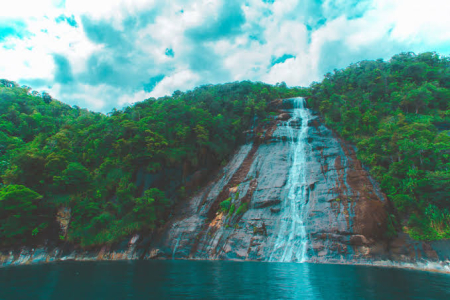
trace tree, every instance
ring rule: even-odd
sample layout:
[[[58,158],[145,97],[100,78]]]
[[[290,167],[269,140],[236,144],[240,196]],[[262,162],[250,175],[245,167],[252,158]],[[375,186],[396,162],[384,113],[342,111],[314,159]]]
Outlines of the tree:
[[[86,191],[89,187],[91,183],[91,178],[88,169],[79,163],[70,163],[64,171],[62,172],[62,176],[55,176],[54,179],[57,190],[67,193],[77,193]]]
[[[145,191],[143,197],[137,198],[134,199],[134,206],[132,211],[133,219],[141,223],[141,229],[154,229],[158,223],[162,222],[161,218],[164,211],[169,206],[169,202],[165,195],[165,193],[160,190],[156,188],[152,188]]]
[[[417,88],[412,88],[406,95],[404,99],[401,103],[401,105],[407,108],[409,107],[413,107],[415,109],[415,113],[418,114],[420,109],[426,106],[431,102],[432,98],[432,93],[428,90],[427,85],[424,85]]]
[[[417,54],[411,53],[402,53],[394,56],[389,62],[378,61],[374,62],[365,61],[354,64],[342,70],[327,74],[321,83],[313,83],[309,89],[308,104],[313,108],[320,111],[326,123],[343,137],[357,144],[357,156],[366,166],[370,167],[371,173],[380,183],[381,187],[395,205],[404,223],[408,223],[408,231],[414,239],[434,240],[450,237],[450,226],[444,226],[446,220],[450,220],[448,194],[450,162],[450,138],[447,130],[450,123],[450,113],[446,113],[450,106],[449,58],[430,53]]]
[[[17,242],[19,238],[30,237],[38,225],[38,218],[35,213],[37,209],[37,201],[43,198],[42,196],[30,189],[22,185],[8,185],[0,189],[0,243],[5,244],[13,242]]]
[[[42,97],[45,103],[48,104],[51,102],[52,102],[53,99],[51,95],[46,92],[43,92],[42,95]]]

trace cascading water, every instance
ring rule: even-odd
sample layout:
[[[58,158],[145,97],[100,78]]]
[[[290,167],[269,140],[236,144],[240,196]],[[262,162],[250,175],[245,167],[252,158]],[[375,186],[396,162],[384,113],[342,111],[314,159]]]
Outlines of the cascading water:
[[[290,152],[291,156],[292,164],[286,186],[286,196],[282,203],[281,211],[281,215],[278,234],[275,238],[271,255],[268,261],[276,261],[289,262],[294,261],[299,262],[303,262],[307,260],[306,248],[308,240],[305,225],[308,212],[306,173],[306,161],[308,149],[307,137],[308,133],[308,123],[311,118],[311,114],[305,106],[305,102],[304,98],[293,98],[294,107],[291,119],[287,120],[287,129],[291,146]]]
[[[172,255],[172,259],[175,259],[175,255],[181,239],[183,235],[183,233],[181,233],[179,237],[176,239],[176,243],[174,247],[174,249]]]

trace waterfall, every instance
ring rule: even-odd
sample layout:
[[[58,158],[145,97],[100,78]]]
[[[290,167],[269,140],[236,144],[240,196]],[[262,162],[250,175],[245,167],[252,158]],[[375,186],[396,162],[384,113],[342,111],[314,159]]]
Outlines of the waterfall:
[[[308,146],[307,138],[308,134],[308,122],[311,118],[311,114],[305,106],[305,100],[302,98],[293,98],[294,106],[291,118],[287,122],[287,130],[291,149],[290,153],[292,164],[287,180],[285,197],[282,201],[280,222],[271,255],[268,261],[273,261],[292,262],[290,261],[302,262],[306,261],[307,257],[306,251],[308,240],[305,225],[308,212],[306,172],[306,162]]]
[[[176,243],[172,254],[172,259],[175,259],[175,255],[181,239],[183,235],[183,233],[181,233],[179,237],[176,239]]]

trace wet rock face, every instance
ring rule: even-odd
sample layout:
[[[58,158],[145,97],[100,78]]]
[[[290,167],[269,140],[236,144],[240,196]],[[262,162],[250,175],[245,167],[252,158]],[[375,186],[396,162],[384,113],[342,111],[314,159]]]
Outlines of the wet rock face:
[[[378,243],[384,243],[384,234],[386,230],[386,224],[388,213],[388,204],[384,196],[356,157],[354,149],[336,136],[316,118],[310,124],[309,130],[310,152],[307,167],[310,173],[309,201],[310,205],[307,231],[310,236],[308,256],[314,260],[346,260],[358,258],[368,258],[374,255],[371,251],[372,247],[378,249]]]
[[[191,198],[178,203],[165,227],[149,236],[131,236],[123,244],[87,252],[75,247],[50,249],[21,249],[15,252],[0,253],[0,265],[71,259],[78,260],[153,259],[215,259],[268,261],[277,259],[274,254],[287,207],[288,195],[288,180],[293,164],[292,142],[297,135],[287,128],[288,124],[297,130],[301,129],[302,121],[285,121],[288,116],[283,116],[263,130],[253,129],[253,142],[241,146],[224,169]],[[414,263],[422,261],[440,261],[450,271],[450,241],[424,242],[414,241],[404,233],[391,240],[385,239],[386,225],[389,214],[389,204],[375,182],[357,159],[353,148],[338,137],[319,120],[318,115],[308,118],[305,153],[306,160],[301,162],[306,171],[306,180],[302,184],[307,210],[304,226],[307,235],[306,256],[310,262],[338,262],[342,263],[373,262],[390,265],[388,261]],[[70,210],[62,208],[57,217],[64,235],[70,220]],[[291,115],[289,101],[276,100],[271,105]],[[204,176],[200,173],[192,175],[193,181]]]
[[[270,137],[262,142],[242,146],[225,169],[221,177],[211,182],[199,193],[177,207],[173,217],[152,244],[149,251],[157,250],[168,258],[268,260],[273,250],[279,227],[283,201],[286,201],[286,183],[292,163],[291,147],[285,121],[278,121],[276,127],[268,130]],[[306,165],[307,171],[307,199],[309,211],[306,223],[306,229],[309,240],[307,251],[308,257],[312,260],[339,260],[373,256],[386,253],[383,236],[386,229],[387,205],[383,195],[356,158],[354,149],[338,138],[315,117],[308,125],[308,144]],[[220,209],[220,203],[226,200],[231,201],[228,209]],[[248,209],[239,211],[239,207],[245,204]]]
[[[154,237],[145,253],[145,258],[259,260],[263,261],[272,260],[284,210],[287,199],[287,181],[292,165],[292,149],[286,121],[279,120],[275,127],[267,129],[262,140],[241,147],[219,177],[207,184],[197,195],[179,204],[172,218],[158,235]],[[306,252],[309,262],[369,262],[393,260],[397,262],[440,261],[449,260],[448,241],[429,243],[413,241],[405,233],[392,240],[385,239],[386,224],[390,209],[388,202],[376,183],[357,159],[353,148],[338,137],[319,120],[318,116],[313,116],[308,124],[306,159],[305,166],[307,173],[305,201],[309,204],[305,223],[308,240]],[[224,201],[229,201],[229,206],[222,210],[220,204]],[[291,126],[300,130],[300,122],[291,122]],[[286,102],[279,102],[286,109]],[[239,209],[241,205],[246,205],[246,209]]]
[[[285,142],[278,142],[277,138],[283,131],[278,128],[273,133],[271,139],[258,145],[255,150],[255,144],[244,145],[224,170],[222,177],[204,188],[201,192],[187,202],[181,204],[176,210],[175,215],[152,245],[153,249],[159,249],[165,253],[166,257],[204,259],[237,259],[264,260],[270,253],[270,236],[276,225],[277,217],[277,209],[280,205],[284,186],[289,170],[289,145]],[[213,208],[218,197],[223,201],[229,199],[231,208],[234,204],[234,211],[221,211]],[[239,207],[247,207],[247,210]]]

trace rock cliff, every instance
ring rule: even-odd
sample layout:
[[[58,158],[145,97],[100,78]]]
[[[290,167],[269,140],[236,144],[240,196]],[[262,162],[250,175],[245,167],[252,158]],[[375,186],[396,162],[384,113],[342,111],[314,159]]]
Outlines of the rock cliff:
[[[413,241],[404,233],[393,239],[387,237],[389,217],[393,212],[387,199],[356,157],[355,149],[337,136],[323,124],[319,116],[310,111],[306,115],[298,114],[292,108],[280,110],[280,114],[269,128],[248,132],[254,135],[250,142],[240,147],[227,165],[192,197],[178,204],[166,225],[151,237],[132,236],[131,240],[115,247],[105,247],[93,252],[70,249],[36,249],[0,255],[0,264],[29,261],[50,261],[56,259],[210,259],[273,261],[300,261],[291,252],[303,251],[308,262],[359,263],[416,266],[421,263],[424,269],[429,262],[435,262],[432,268],[450,271],[450,243],[446,241],[430,243]],[[282,107],[292,107],[290,99],[273,104]],[[295,158],[295,151],[303,151],[301,161]],[[293,211],[301,211],[301,219],[290,215]],[[301,199],[292,199],[292,189],[296,194],[301,193]],[[301,172],[293,173],[296,166]]]
[[[270,134],[259,141],[242,146],[224,170],[222,175],[208,184],[192,198],[177,207],[172,219],[152,242],[150,253],[145,257],[160,257],[182,259],[222,259],[267,261],[273,258],[286,205],[287,197],[287,181],[292,170],[292,143],[296,141],[289,138],[287,113],[293,114],[291,110],[283,113]],[[426,262],[431,261],[448,261],[450,254],[450,244],[446,241],[430,243],[413,241],[404,233],[393,239],[387,238],[387,226],[392,209],[385,196],[356,157],[355,149],[337,136],[321,122],[319,116],[312,114],[308,121],[305,169],[306,173],[306,194],[307,211],[304,223],[307,236],[306,251],[307,260],[317,262],[360,263],[372,263],[377,262],[381,264]],[[227,199],[236,207],[247,203],[248,211],[239,214],[218,209],[218,203]],[[293,130],[301,130],[299,125]]]

